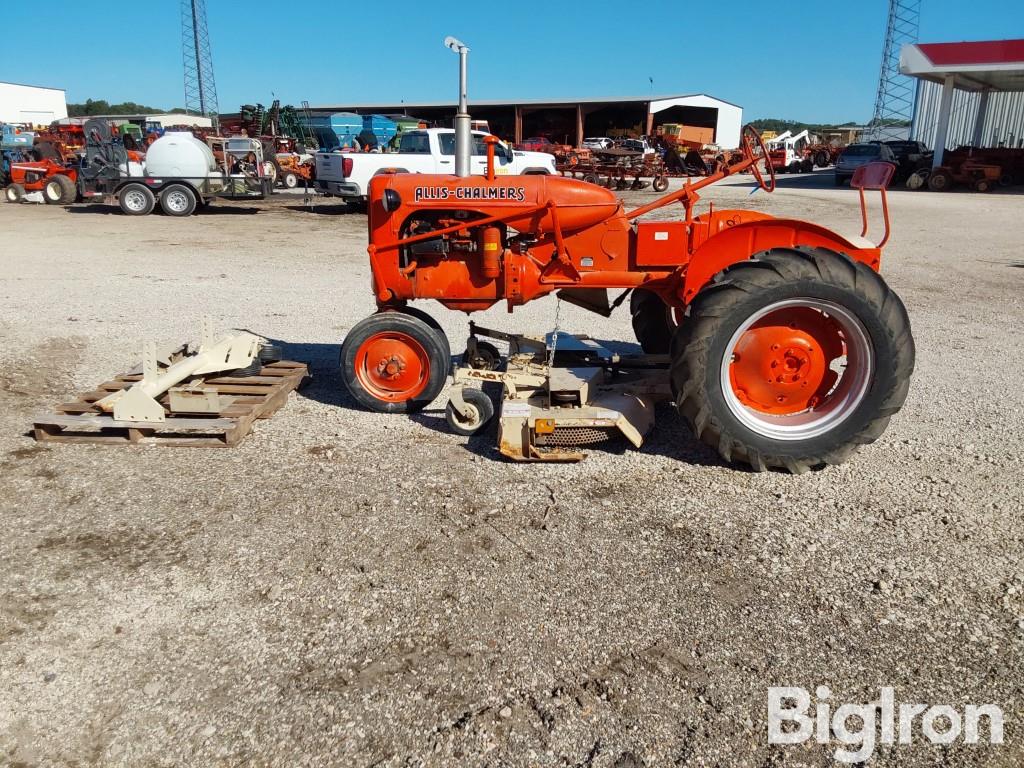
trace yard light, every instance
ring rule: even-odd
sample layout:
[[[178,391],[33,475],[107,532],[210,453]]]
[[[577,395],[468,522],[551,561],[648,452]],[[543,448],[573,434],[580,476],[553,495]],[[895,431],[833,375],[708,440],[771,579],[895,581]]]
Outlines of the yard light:
[[[455,119],[455,136],[456,140],[455,163],[455,176],[466,177],[470,175],[470,152],[471,140],[470,119],[467,103],[467,56],[470,49],[462,42],[456,38],[449,36],[444,39],[444,45],[459,55],[460,72],[459,77],[459,94],[458,109]]]

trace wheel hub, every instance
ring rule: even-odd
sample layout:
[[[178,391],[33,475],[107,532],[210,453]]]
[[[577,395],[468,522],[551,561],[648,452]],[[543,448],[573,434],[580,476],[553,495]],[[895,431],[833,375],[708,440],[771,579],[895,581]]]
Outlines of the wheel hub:
[[[809,332],[788,326],[767,325],[751,329],[744,333],[734,350],[731,374],[734,391],[745,405],[765,412],[783,414],[799,412],[811,406],[810,400],[817,394],[830,370],[822,347]]]
[[[369,337],[358,350],[356,361],[356,374],[363,387],[380,399],[400,402],[414,398],[426,387],[430,373],[430,363],[426,350],[411,336],[398,332],[385,332]]]
[[[817,299],[797,299],[780,302],[757,312],[737,329],[727,349],[732,350],[723,362],[722,381],[727,403],[736,417],[753,430],[778,439],[803,439],[825,431],[846,417],[858,404],[866,391],[873,367],[870,345],[860,321],[841,306]]]

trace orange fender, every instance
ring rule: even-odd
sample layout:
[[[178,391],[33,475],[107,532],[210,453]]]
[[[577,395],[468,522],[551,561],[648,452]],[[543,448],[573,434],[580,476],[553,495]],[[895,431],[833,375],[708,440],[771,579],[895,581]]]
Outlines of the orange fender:
[[[683,300],[686,305],[718,273],[733,265],[773,248],[822,248],[844,254],[855,260],[866,264],[876,271],[880,268],[881,250],[864,241],[859,243],[813,223],[795,219],[782,219],[768,217],[744,221],[731,226],[726,225],[716,234],[712,234],[692,253],[683,283]],[[744,212],[744,218],[749,217],[752,212]]]

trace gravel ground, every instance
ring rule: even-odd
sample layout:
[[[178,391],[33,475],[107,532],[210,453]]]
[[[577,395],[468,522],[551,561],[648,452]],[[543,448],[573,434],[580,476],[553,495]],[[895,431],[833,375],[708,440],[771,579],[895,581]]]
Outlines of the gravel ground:
[[[894,230],[882,270],[909,307],[919,360],[908,403],[882,438],[845,465],[801,476],[749,473],[722,464],[664,407],[654,435],[641,451],[596,452],[577,466],[516,465],[499,459],[491,436],[465,440],[445,430],[442,401],[413,418],[357,411],[340,387],[334,364],[345,331],[372,310],[363,217],[284,195],[253,207],[220,204],[191,219],[126,218],[109,208],[0,205],[0,513],[0,765],[551,766],[787,766],[832,764],[835,743],[780,747],[766,743],[767,687],[829,685],[833,702],[868,702],[890,685],[901,702],[998,704],[1007,716],[1003,746],[926,746],[878,747],[872,765],[1017,766],[1024,760],[1024,546],[1022,472],[1022,305],[1021,196],[894,192]],[[196,337],[203,313],[222,327],[246,327],[284,342],[289,356],[311,362],[316,380],[234,450],[38,445],[26,435],[35,414],[127,368],[144,340],[178,341]],[[777,194],[748,196],[747,182],[716,187],[705,200],[808,218],[852,234],[860,223],[855,193],[832,188],[828,172],[784,179]],[[477,319],[503,329],[542,333],[553,325],[556,305],[549,298],[509,315],[497,307]],[[606,339],[633,340],[625,311],[605,320],[564,305],[560,325]],[[459,350],[465,342],[465,317],[428,305]]]

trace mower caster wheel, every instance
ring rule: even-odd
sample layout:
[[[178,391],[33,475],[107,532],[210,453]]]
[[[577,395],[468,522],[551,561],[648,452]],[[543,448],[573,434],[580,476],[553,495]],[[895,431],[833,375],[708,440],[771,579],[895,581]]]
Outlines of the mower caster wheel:
[[[470,350],[473,345],[468,346],[462,357],[462,364],[476,370],[496,370],[500,367],[502,360],[501,354],[497,347],[489,342],[477,340],[475,344],[475,352]]]
[[[260,346],[259,355],[259,360],[264,364],[280,362],[283,358],[283,349],[278,345],[269,343],[265,343]]]
[[[480,432],[487,427],[496,412],[492,399],[480,389],[462,388],[461,393],[467,413],[460,412],[452,401],[448,403],[445,412],[445,419],[451,429],[457,434],[465,436],[471,436]]]
[[[6,187],[5,192],[5,199],[10,203],[17,203],[22,201],[25,195],[25,189],[21,184],[13,183]]]
[[[155,209],[156,199],[152,191],[141,183],[130,183],[120,190],[118,197],[119,206],[124,214],[132,216],[148,215]]]
[[[341,347],[341,378],[348,392],[358,404],[372,411],[391,413],[420,411],[431,403],[441,392],[445,385],[451,362],[448,341],[439,329],[404,308],[402,310],[382,311],[361,321],[350,329]]]

